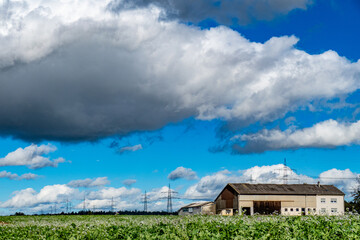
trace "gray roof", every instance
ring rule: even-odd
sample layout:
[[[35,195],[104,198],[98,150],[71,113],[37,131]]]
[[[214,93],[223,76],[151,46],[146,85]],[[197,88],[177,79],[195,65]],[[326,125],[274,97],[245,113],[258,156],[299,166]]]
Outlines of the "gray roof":
[[[232,187],[238,194],[251,195],[249,194],[266,195],[346,195],[333,185],[328,185],[306,184],[259,184],[237,183],[229,183],[228,185]]]

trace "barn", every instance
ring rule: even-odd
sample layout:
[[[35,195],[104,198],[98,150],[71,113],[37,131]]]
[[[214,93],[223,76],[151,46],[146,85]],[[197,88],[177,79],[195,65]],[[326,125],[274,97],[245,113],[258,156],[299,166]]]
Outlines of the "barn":
[[[233,215],[242,212],[247,215],[260,214],[269,214],[278,213],[284,215],[309,215],[314,214],[319,215],[323,214],[332,215],[340,215],[344,213],[344,193],[333,185],[309,184],[259,184],[237,183],[228,183],[215,200],[217,214],[226,215]]]

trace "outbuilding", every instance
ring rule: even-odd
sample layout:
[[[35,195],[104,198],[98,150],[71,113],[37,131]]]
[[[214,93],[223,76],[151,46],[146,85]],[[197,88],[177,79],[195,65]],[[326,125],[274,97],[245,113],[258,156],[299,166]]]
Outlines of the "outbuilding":
[[[195,202],[182,207],[182,208],[179,209],[178,214],[183,216],[186,215],[192,215],[199,214],[208,215],[212,215],[216,214],[215,207],[215,203],[213,202]]]
[[[248,215],[259,214],[271,214],[276,213],[284,215],[309,215],[313,214],[320,215],[342,215],[344,212],[344,193],[333,185],[309,184],[259,184],[237,183],[228,183],[215,200],[217,214],[226,215],[233,215],[241,212]]]

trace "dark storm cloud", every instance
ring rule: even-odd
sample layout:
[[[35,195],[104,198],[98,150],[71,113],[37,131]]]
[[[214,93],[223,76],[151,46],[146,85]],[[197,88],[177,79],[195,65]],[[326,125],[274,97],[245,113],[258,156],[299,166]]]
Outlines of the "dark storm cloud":
[[[100,49],[91,43],[81,45],[75,44],[58,50],[51,55],[37,62],[13,67],[1,72],[0,105],[0,131],[3,135],[10,134],[18,138],[34,141],[44,139],[67,141],[92,140],[115,134],[127,134],[133,131],[152,130],[160,128],[169,122],[175,122],[195,114],[187,109],[176,109],[171,106],[176,100],[164,92],[161,96],[145,86],[141,86],[141,81],[147,76],[133,68],[139,64],[133,57],[124,52],[113,54],[111,48],[104,47]]]
[[[194,0],[129,0],[114,0],[109,5],[109,9],[116,12],[122,9],[126,9],[140,7],[146,7],[152,4],[165,9],[166,17],[171,18],[178,18],[184,21],[197,22],[210,18],[212,18],[222,24],[232,24],[235,20],[240,24],[247,24],[255,20],[272,20],[275,16],[287,13],[294,9],[306,9],[312,2],[312,0]]]

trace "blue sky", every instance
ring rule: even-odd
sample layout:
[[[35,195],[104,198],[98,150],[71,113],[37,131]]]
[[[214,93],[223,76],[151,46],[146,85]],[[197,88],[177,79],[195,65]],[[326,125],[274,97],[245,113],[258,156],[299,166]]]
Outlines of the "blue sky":
[[[20,210],[28,213],[49,212],[55,203],[60,211],[65,209],[64,201],[70,200],[77,211],[82,208],[85,195],[87,208],[108,209],[110,200],[115,199],[115,209],[141,209],[142,194],[147,191],[151,200],[148,208],[152,210],[166,210],[166,201],[162,200],[169,184],[181,199],[174,200],[174,209],[194,199],[213,199],[227,182],[246,182],[283,183],[283,161],[286,157],[293,183],[314,183],[319,180],[325,184],[334,184],[344,191],[349,199],[360,169],[358,158],[360,135],[359,109],[360,55],[359,41],[360,5],[357,1],[296,0],[282,2],[252,1],[200,1],[196,4],[191,1],[174,2],[169,1],[81,1],[77,2],[24,0],[20,1],[5,1],[0,8],[0,116],[0,214],[10,214]]]

